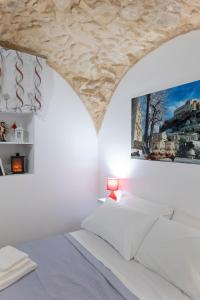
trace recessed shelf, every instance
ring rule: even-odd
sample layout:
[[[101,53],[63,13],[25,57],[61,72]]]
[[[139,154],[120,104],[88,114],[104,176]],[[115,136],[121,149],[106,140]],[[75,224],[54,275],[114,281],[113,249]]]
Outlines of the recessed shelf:
[[[19,112],[12,111],[14,112],[10,111],[6,111],[4,112],[0,111],[0,114],[7,115],[11,115],[9,114],[14,115],[14,114],[19,115],[24,115],[22,114],[27,115],[32,115],[33,113],[34,112],[26,111],[28,112],[22,111],[24,112],[17,111]]]
[[[22,143],[10,142],[0,142],[0,145],[33,145],[33,143],[26,142]]]
[[[6,136],[6,141],[0,141],[0,158],[2,162],[6,176],[1,176],[0,178],[9,176],[14,175],[24,175],[33,174],[34,170],[34,119],[35,113],[27,111],[28,112],[21,112],[9,111],[1,112],[0,110],[0,122],[5,122],[8,128],[8,132]],[[16,155],[18,152],[20,156],[24,156],[25,166],[25,173],[15,174],[11,173],[11,157]],[[14,123],[16,123],[17,127],[21,126],[24,130],[25,134],[24,135],[24,142],[15,142],[15,134],[13,134],[12,125]]]
[[[3,178],[1,177],[14,176],[18,175],[16,176],[23,175],[32,175],[32,173],[26,172],[25,173],[21,173],[17,174],[12,173],[6,174],[7,175],[0,177]]]

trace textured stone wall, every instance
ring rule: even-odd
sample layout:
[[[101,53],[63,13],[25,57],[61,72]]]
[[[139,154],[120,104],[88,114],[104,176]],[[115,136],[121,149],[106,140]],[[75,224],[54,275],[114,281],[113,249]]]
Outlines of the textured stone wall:
[[[80,96],[91,115],[97,129],[99,129],[107,106],[114,91],[120,80],[127,71],[131,67],[146,54],[173,37],[200,27],[200,0],[194,0],[69,0],[0,0],[0,44],[23,50],[27,50],[47,57],[48,63],[60,73],[71,85]]]

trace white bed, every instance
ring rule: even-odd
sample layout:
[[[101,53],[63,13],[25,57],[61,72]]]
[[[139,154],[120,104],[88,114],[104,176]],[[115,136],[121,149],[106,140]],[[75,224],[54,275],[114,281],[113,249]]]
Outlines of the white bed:
[[[95,235],[85,230],[79,230],[70,234],[81,244],[93,255],[115,274],[131,292],[133,292],[136,296],[142,300],[189,300],[189,298],[185,295],[178,289],[174,286],[158,275],[149,270],[139,263],[133,260],[129,261],[124,260],[117,251],[106,242],[102,239]]]

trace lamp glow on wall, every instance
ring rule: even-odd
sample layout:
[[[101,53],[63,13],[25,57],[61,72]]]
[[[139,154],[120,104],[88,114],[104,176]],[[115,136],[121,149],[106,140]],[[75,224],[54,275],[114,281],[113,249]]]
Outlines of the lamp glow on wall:
[[[117,195],[116,197],[115,191],[117,191],[119,187],[119,179],[117,178],[107,178],[107,190],[111,191],[109,195],[107,196],[110,198],[111,198],[116,201],[117,199]]]

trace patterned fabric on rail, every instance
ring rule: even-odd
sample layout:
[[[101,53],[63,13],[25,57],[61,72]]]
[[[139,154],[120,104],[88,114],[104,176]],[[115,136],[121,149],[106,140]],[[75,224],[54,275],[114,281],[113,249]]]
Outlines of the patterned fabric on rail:
[[[40,57],[28,54],[18,51],[8,49],[0,47],[0,112],[36,112],[43,109],[42,88],[42,79],[44,68],[46,64],[46,60]]]

